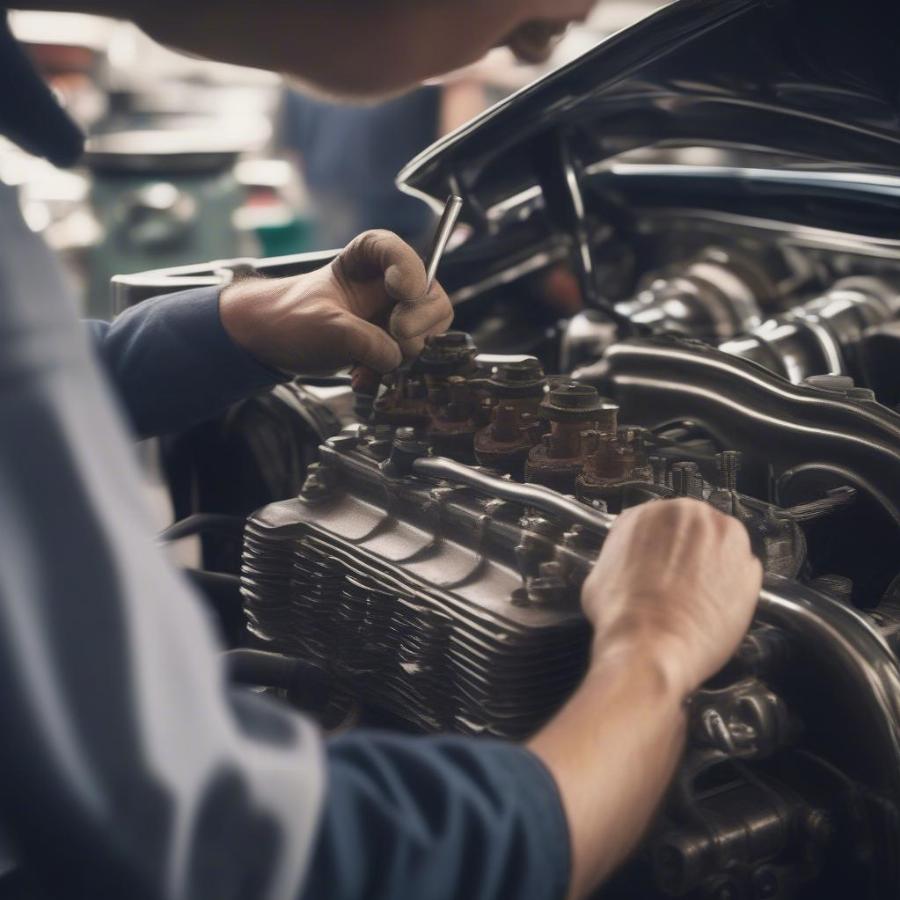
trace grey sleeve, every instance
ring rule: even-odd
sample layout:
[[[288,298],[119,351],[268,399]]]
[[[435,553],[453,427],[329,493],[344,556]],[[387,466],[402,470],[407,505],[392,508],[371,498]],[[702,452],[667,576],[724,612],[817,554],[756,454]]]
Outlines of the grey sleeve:
[[[0,539],[0,703],[7,725],[0,746],[0,817],[17,850],[56,897],[297,898],[304,882],[325,788],[322,749],[316,730],[302,717],[257,697],[230,693],[224,679],[216,636],[200,603],[157,546],[145,514],[129,442],[52,260],[19,220],[13,193],[0,187]]]
[[[54,897],[129,900],[245,900],[457,898],[552,900],[563,896],[568,875],[568,835],[551,775],[526,750],[509,745],[447,737],[423,738],[360,732],[329,743],[326,760],[317,731],[303,717],[258,695],[229,691],[220,662],[220,647],[200,602],[157,547],[143,509],[131,448],[107,385],[52,263],[12,212],[9,193],[0,190],[0,501],[0,702],[6,726],[0,746],[0,824],[24,862]]]

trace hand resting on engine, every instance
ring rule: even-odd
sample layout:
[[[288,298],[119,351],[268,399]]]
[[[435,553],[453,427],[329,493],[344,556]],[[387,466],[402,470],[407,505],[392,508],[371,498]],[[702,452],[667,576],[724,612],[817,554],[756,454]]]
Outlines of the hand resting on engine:
[[[762,568],[751,552],[748,535],[741,523],[698,500],[680,499],[649,503],[621,514],[582,590],[583,609],[595,628],[592,663],[581,687],[558,715],[530,742],[531,749],[545,762],[557,781],[569,825],[572,861],[570,897],[584,897],[622,861],[642,835],[672,775],[684,745],[685,722],[684,701],[701,683],[720,669],[736,649],[750,623],[761,584]]]

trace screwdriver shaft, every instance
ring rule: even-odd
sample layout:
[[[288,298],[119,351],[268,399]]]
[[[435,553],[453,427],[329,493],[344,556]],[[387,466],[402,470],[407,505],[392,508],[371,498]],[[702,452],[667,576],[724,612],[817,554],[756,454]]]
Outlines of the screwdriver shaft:
[[[433,244],[428,259],[426,270],[427,279],[426,288],[426,296],[430,291],[433,285],[438,267],[449,239],[456,225],[463,203],[462,198],[451,194],[447,199],[443,212],[437,226]]]

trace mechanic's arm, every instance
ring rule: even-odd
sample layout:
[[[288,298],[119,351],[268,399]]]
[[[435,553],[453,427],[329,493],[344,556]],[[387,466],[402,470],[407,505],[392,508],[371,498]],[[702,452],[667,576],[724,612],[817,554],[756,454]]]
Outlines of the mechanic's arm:
[[[0,187],[0,226],[8,253],[0,262],[0,650],[0,710],[13,723],[0,744],[0,830],[51,896],[120,900],[296,900],[300,897],[369,900],[389,893],[393,900],[464,897],[554,900],[563,892],[568,866],[566,826],[554,784],[539,762],[522,747],[454,738],[427,739],[360,733],[323,745],[312,724],[284,705],[250,692],[228,690],[219,642],[201,603],[156,543],[144,510],[131,448],[53,261],[21,220],[14,191]],[[396,313],[398,334],[410,325],[402,304]],[[5,260],[24,260],[25,278]],[[373,250],[390,255],[392,242],[383,240]],[[337,273],[353,282],[356,269]]]
[[[415,252],[397,236],[382,230],[361,234],[327,267],[307,274],[283,279],[246,278],[226,288],[200,288],[151,299],[123,313],[113,323],[88,322],[96,349],[137,433],[144,436],[174,432],[225,411],[233,402],[288,378],[291,374],[328,372],[352,362],[362,364],[358,372],[386,373],[420,350],[427,335],[447,329],[453,312],[444,290],[436,282],[426,298],[424,265]]]
[[[761,584],[761,565],[751,554],[747,533],[741,524],[696,500],[657,501],[622,514],[582,592],[583,606],[596,627],[593,662],[581,687],[561,712],[529,745],[552,772],[560,791],[570,830],[572,854],[571,898],[584,897],[624,859],[644,831],[670,779],[683,748],[685,727],[684,699],[726,663],[748,627]]]

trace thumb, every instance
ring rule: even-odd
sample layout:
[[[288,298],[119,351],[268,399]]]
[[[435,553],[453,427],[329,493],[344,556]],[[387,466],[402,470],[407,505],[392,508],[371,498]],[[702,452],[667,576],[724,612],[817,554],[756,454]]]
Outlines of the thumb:
[[[398,302],[392,311],[389,323],[389,331],[397,341],[405,358],[411,358],[419,354],[423,349],[427,335],[442,333],[448,329],[453,319],[453,307],[446,293],[436,281],[429,294],[421,299],[410,302]]]
[[[381,328],[360,318],[354,317],[349,321],[347,336],[348,349],[354,362],[367,367],[381,374],[392,371],[398,367],[402,360],[401,349],[395,340]]]

